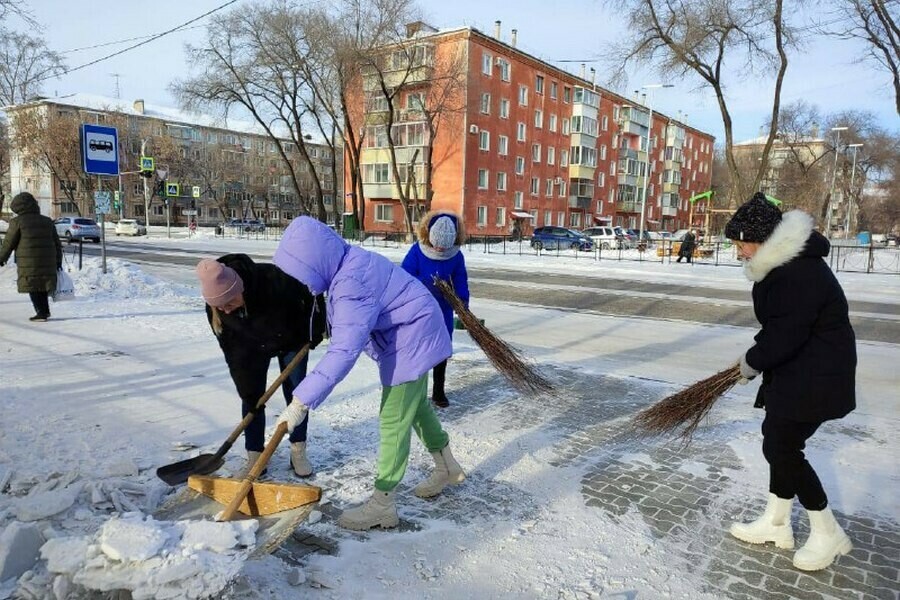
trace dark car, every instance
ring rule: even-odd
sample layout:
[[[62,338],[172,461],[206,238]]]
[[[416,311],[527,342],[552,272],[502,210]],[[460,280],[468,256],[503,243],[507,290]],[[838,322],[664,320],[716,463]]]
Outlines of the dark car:
[[[567,228],[550,226],[536,228],[533,232],[530,244],[532,248],[537,250],[544,249],[572,249],[584,251],[590,251],[594,248],[592,240],[581,233]]]

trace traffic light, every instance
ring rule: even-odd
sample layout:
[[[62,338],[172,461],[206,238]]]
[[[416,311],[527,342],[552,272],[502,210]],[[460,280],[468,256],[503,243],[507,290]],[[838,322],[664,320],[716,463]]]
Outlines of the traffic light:
[[[194,210],[196,209],[196,201],[197,200],[193,199],[191,201],[191,209]]]

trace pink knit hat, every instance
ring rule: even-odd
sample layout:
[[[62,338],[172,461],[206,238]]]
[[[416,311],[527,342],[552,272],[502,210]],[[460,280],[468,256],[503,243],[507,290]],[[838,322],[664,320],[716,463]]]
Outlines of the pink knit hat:
[[[242,293],[244,289],[243,282],[235,270],[215,260],[205,259],[199,262],[196,269],[197,275],[200,281],[202,296],[209,305],[218,308],[225,305]]]

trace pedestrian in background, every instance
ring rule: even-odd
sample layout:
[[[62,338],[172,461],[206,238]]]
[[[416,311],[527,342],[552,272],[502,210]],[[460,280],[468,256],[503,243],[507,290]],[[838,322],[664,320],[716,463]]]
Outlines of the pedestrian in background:
[[[253,411],[267,388],[267,377],[271,358],[277,358],[280,370],[284,370],[298,351],[308,342],[313,349],[322,339],[325,333],[324,299],[314,298],[304,286],[274,265],[256,263],[246,254],[227,254],[216,260],[204,259],[197,266],[196,271],[206,305],[207,319],[224,355],[232,379],[242,402],[242,417]],[[306,477],[312,474],[313,468],[307,457],[307,418],[291,431],[291,467],[297,476]],[[248,458],[246,472],[256,463],[264,448],[265,408],[261,408],[243,433]],[[285,401],[290,404],[293,390],[306,376],[307,361],[304,357],[282,385]]]
[[[693,252],[695,248],[696,236],[695,231],[691,230],[685,234],[680,246],[678,259],[675,262],[681,263],[682,258],[686,258],[688,263],[692,263]]]
[[[306,417],[308,409],[315,409],[349,373],[363,350],[378,364],[382,389],[379,417],[380,442],[373,495],[361,506],[343,511],[338,520],[339,526],[356,530],[396,526],[399,522],[394,492],[405,473],[409,455],[411,435],[413,429],[434,459],[435,467],[430,477],[415,487],[413,492],[420,497],[432,497],[442,492],[446,486],[461,483],[466,476],[450,451],[449,439],[427,397],[429,370],[451,355],[451,343],[437,303],[425,287],[385,257],[347,243],[326,225],[310,217],[298,217],[288,226],[274,256],[276,265],[308,287],[312,294],[327,294],[327,314],[331,339],[326,354],[293,392],[294,399],[278,419],[292,429]]]
[[[21,192],[12,199],[10,208],[17,216],[10,221],[7,233],[0,250],[0,266],[5,265],[14,250],[18,276],[17,285],[18,292],[29,294],[35,313],[29,320],[35,322],[45,322],[50,318],[49,297],[57,288],[57,272],[62,269],[62,250],[60,241],[52,220],[48,217],[40,214],[40,208],[34,196],[27,192]]]
[[[825,260],[831,244],[813,228],[813,218],[799,209],[783,214],[759,192],[738,209],[725,228],[725,236],[733,240],[744,262],[744,274],[754,282],[752,292],[754,311],[761,326],[753,345],[740,359],[741,374],[748,380],[761,373],[763,377],[755,405],[766,410],[762,426],[762,451],[769,465],[769,493],[767,506],[762,516],[751,523],[734,523],[730,531],[736,538],[752,543],[774,542],[778,548],[794,548],[791,511],[794,496],[798,497],[810,520],[810,534],[805,544],[793,555],[794,567],[810,572],[828,567],[836,557],[852,550],[851,541],[836,521],[821,482],[803,452],[806,442],[825,421],[841,418],[855,408],[856,341],[844,292]]]
[[[417,233],[419,241],[411,247],[402,262],[402,268],[425,285],[438,302],[447,328],[452,340],[454,324],[453,309],[434,284],[434,277],[438,277],[451,283],[457,296],[468,306],[469,302],[469,293],[467,273],[461,246],[465,240],[464,227],[459,216],[449,211],[432,211],[423,216],[420,220]],[[447,359],[434,366],[433,373],[432,402],[441,409],[450,405],[445,390]]]

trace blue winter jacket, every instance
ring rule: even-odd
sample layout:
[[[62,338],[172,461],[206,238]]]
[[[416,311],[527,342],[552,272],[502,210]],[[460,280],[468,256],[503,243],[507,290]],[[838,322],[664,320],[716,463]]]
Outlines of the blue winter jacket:
[[[459,251],[448,259],[440,260],[428,257],[423,251],[420,242],[413,245],[408,252],[402,263],[402,268],[423,283],[437,300],[442,312],[446,326],[452,337],[453,327],[453,309],[434,284],[433,277],[437,276],[452,283],[456,295],[468,306],[469,300],[469,293],[467,273],[463,253]]]

